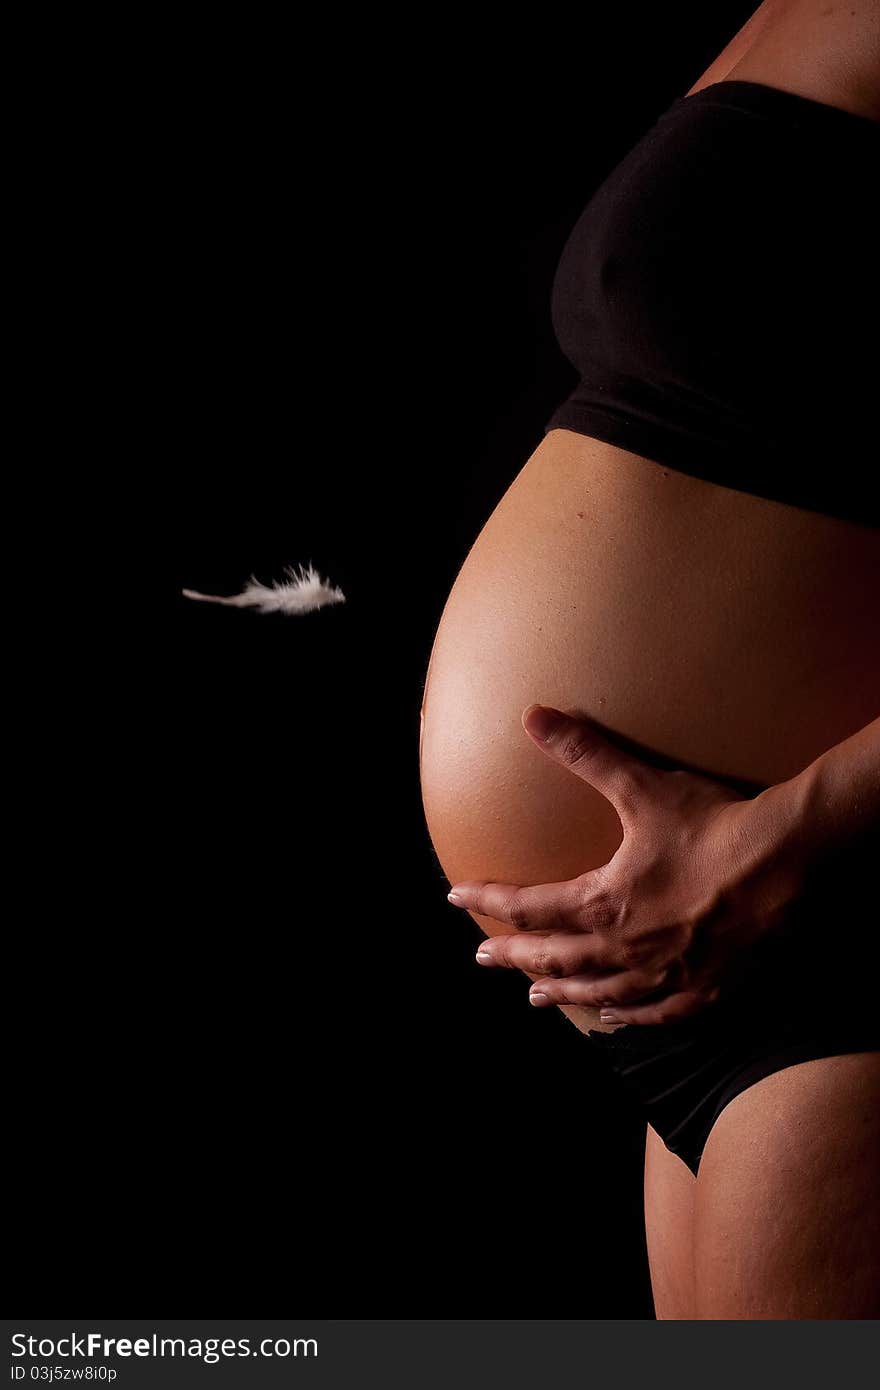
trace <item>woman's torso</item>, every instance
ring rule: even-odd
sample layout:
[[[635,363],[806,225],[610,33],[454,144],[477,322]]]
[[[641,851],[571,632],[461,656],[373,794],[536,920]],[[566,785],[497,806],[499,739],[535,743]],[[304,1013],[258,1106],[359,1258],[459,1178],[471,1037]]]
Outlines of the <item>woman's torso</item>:
[[[450,881],[472,878],[531,883],[566,879],[608,860],[621,841],[616,812],[600,794],[541,754],[521,729],[521,710],[534,701],[582,711],[639,746],[683,766],[758,787],[792,776],[823,751],[875,718],[880,710],[880,648],[875,617],[880,597],[880,530],[683,474],[610,443],[562,428],[549,430],[514,480],[478,537],[453,586],[437,631],[425,688],[420,760],[426,822],[439,860]],[[774,69],[760,66],[757,42],[732,71],[749,80],[773,83]],[[597,1010],[565,1010],[581,1027],[599,1027]],[[803,93],[847,105],[847,92],[810,90]],[[692,91],[724,76],[715,63]],[[828,470],[854,463],[829,451]],[[489,934],[507,928],[477,917]],[[797,92],[797,75],[781,83]],[[769,5],[771,19],[788,7]]]

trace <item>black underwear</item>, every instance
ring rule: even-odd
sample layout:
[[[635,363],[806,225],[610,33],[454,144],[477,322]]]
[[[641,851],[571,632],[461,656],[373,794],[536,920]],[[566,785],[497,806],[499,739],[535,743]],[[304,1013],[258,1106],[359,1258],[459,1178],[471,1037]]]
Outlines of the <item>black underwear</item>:
[[[589,1033],[590,1041],[598,1044],[608,1062],[668,1150],[678,1155],[696,1177],[702,1152],[715,1120],[734,1097],[765,1076],[797,1063],[844,1053],[880,1050],[880,1031],[866,1022],[816,1020],[799,1030],[774,1027],[772,1018],[763,1019],[759,1028],[743,1014],[719,1029],[719,1019],[647,1027],[628,1024],[612,1033]]]
[[[713,1005],[688,1019],[661,1025],[624,1025],[609,1033],[590,1032],[588,1041],[602,1055],[670,1151],[678,1155],[696,1176],[705,1143],[716,1119],[731,1100],[760,1079],[796,1063],[844,1053],[880,1050],[878,917],[876,895],[867,896],[867,869],[859,885],[841,864],[841,878],[831,875],[822,889],[817,883],[809,913],[806,908],[784,931],[761,945],[738,983]]]

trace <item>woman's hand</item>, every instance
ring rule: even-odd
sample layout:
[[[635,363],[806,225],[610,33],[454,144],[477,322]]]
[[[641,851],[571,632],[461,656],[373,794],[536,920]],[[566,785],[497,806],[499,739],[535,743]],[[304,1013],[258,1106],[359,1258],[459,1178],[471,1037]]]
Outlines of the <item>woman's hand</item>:
[[[794,836],[790,802],[772,786],[755,798],[746,798],[724,783],[685,771],[661,771],[620,751],[589,721],[536,705],[524,712],[523,725],[539,747],[605,795],[617,810],[625,838],[609,863],[567,882],[528,887],[487,882],[456,883],[448,897],[457,906],[511,925],[515,932],[487,940],[476,955],[480,964],[518,968],[539,977],[529,990],[534,1005],[567,1004],[601,1006],[601,1021],[659,1024],[689,1016],[712,1004],[748,963],[751,946],[786,919],[803,892],[806,870]]]

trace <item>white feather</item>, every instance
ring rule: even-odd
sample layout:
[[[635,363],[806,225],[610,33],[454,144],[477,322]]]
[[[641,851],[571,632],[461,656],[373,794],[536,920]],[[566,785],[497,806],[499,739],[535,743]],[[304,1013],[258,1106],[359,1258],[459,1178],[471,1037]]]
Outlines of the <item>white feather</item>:
[[[260,583],[253,575],[240,594],[226,597],[207,594],[184,588],[181,593],[191,599],[241,608],[253,607],[263,612],[280,612],[288,614],[300,614],[345,601],[345,597],[340,588],[331,586],[309,565],[307,569],[302,567],[298,571],[292,566],[285,567],[286,581],[273,583],[271,588]]]

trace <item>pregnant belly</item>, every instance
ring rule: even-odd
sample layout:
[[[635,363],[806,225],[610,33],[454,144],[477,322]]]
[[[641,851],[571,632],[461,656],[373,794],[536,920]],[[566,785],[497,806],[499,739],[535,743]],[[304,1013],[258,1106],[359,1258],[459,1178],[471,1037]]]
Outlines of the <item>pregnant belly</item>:
[[[521,728],[521,712],[534,701],[582,712],[634,744],[643,757],[729,779],[746,791],[786,779],[880,714],[880,646],[875,625],[880,589],[880,532],[707,483],[564,429],[546,434],[485,524],[456,578],[437,630],[425,687],[420,748],[423,806],[434,850],[449,881],[477,878],[528,884],[569,878],[609,860],[621,840],[617,814],[603,795],[541,754]],[[565,1010],[582,1028],[600,1028],[597,1010]],[[474,917],[488,935],[510,929],[486,918]]]

